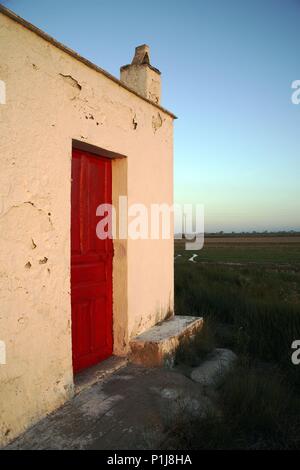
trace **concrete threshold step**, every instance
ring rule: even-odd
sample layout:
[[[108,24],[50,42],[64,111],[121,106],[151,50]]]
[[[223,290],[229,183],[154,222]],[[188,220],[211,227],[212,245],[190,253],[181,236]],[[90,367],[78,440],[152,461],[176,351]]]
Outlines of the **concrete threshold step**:
[[[131,351],[130,358],[131,362],[149,367],[160,367],[165,366],[169,367],[173,365],[176,350],[183,338],[191,336],[197,332],[203,325],[203,317],[199,317],[175,315],[171,318],[160,323],[134,338],[130,342]]]
[[[107,359],[94,366],[91,367],[79,373],[75,377],[75,395],[79,394],[84,390],[101,381],[111,376],[111,375],[127,365],[128,361],[127,357],[112,356]]]

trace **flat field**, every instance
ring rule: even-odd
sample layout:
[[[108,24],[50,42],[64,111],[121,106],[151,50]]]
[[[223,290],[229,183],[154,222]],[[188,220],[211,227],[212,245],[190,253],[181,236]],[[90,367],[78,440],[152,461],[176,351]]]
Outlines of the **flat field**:
[[[237,263],[248,264],[246,263],[281,265],[287,264],[292,268],[300,268],[300,236],[290,237],[285,236],[271,237],[266,236],[250,237],[228,237],[209,237],[205,238],[203,249],[198,251],[185,251],[185,242],[182,240],[175,240],[175,253],[176,263],[182,256],[182,261],[188,260],[194,254],[194,261],[201,263],[209,262],[216,263]]]

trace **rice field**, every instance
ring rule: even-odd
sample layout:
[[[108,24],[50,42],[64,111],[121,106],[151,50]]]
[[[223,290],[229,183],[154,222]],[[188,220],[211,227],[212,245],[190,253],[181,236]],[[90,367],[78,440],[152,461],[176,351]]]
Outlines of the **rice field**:
[[[257,265],[271,265],[276,268],[276,264],[281,267],[286,266],[292,269],[300,269],[300,237],[296,236],[292,237],[209,237],[205,238],[204,246],[202,250],[196,251],[186,251],[184,240],[175,240],[175,263],[189,261],[193,256],[193,261],[199,263],[205,263],[235,265],[235,264],[246,265],[251,263]]]

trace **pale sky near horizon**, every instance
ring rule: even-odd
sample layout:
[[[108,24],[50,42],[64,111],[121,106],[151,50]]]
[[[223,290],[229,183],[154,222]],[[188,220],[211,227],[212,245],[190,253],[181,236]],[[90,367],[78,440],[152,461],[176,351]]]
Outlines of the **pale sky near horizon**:
[[[119,78],[119,66],[130,62],[136,45],[147,43],[151,48],[151,63],[161,70],[163,83],[162,105],[175,113],[179,118],[175,123],[175,201],[181,203],[191,202],[205,204],[205,231],[230,231],[300,229],[300,105],[291,104],[292,82],[300,78],[300,0],[185,0],[126,0],[87,0],[83,2],[67,0],[8,0],[1,3],[101,67]]]

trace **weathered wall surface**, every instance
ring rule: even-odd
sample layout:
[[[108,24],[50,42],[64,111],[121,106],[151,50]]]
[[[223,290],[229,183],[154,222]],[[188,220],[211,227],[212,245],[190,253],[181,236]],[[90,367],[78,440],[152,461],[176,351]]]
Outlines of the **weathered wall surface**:
[[[170,116],[69,55],[1,13],[0,18],[0,79],[6,82],[6,105],[0,105],[0,185],[1,189],[0,212],[0,340],[5,340],[7,351],[7,365],[0,365],[0,443],[4,444],[44,415],[60,405],[73,394],[73,380],[71,350],[70,265],[70,203],[72,138],[125,155],[125,159],[113,160],[113,198],[115,202],[120,194],[128,194],[129,203],[172,203],[172,144],[173,122]],[[173,309],[173,240],[130,240],[116,242],[113,280],[114,350],[116,354],[126,354],[130,337],[145,330],[164,317],[169,309]]]

